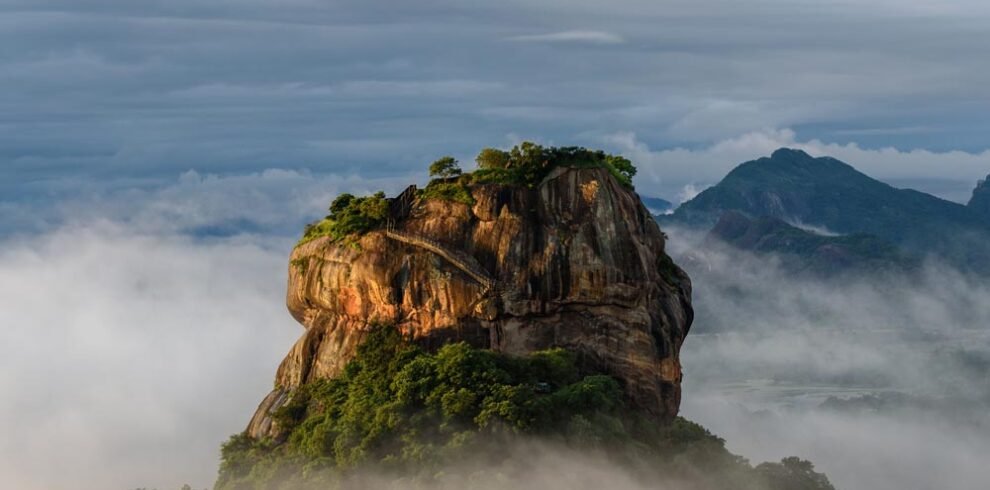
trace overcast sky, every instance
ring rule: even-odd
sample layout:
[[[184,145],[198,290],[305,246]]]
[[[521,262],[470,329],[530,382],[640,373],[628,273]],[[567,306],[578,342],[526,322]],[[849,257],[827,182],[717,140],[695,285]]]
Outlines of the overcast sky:
[[[0,199],[9,203],[74,192],[81,186],[157,185],[174,181],[183,171],[227,175],[279,168],[350,176],[423,178],[425,164],[446,153],[469,161],[482,146],[506,146],[525,138],[553,144],[600,147],[633,155],[644,171],[638,183],[643,192],[674,198],[683,184],[711,185],[734,165],[785,145],[821,148],[878,177],[916,184],[928,178],[957,183],[945,196],[961,200],[977,178],[990,172],[987,135],[990,131],[990,64],[983,62],[990,42],[990,4],[977,0],[941,2],[895,1],[724,0],[599,2],[595,1],[415,2],[297,0],[176,0],[160,1],[0,0]]]
[[[679,201],[722,178],[735,165],[788,145],[841,159],[878,178],[964,202],[978,179],[990,174],[990,62],[990,4],[984,0],[928,1],[791,0],[625,1],[557,0],[458,1],[202,0],[0,0],[0,434],[0,484],[26,490],[176,487],[183,481],[207,486],[214,474],[219,441],[242,429],[300,329],[284,310],[285,259],[303,223],[320,215],[337,192],[397,192],[408,183],[425,182],[428,163],[447,153],[469,163],[482,146],[507,147],[523,140],[601,148],[629,156],[641,170],[635,184],[641,193]]]

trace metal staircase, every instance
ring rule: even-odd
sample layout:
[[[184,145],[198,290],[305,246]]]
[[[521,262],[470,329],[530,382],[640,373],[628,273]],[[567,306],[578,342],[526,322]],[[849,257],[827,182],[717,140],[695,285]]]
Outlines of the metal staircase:
[[[463,252],[449,249],[437,241],[420,235],[399,231],[389,226],[385,231],[385,236],[391,239],[427,250],[439,256],[469,276],[485,288],[485,293],[494,290],[496,283],[495,279],[471,256]]]

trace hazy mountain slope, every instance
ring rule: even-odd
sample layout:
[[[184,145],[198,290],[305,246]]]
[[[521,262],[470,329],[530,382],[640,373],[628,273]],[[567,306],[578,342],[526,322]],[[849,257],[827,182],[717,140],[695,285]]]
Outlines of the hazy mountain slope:
[[[814,158],[801,150],[779,149],[769,157],[743,163],[730,172],[722,181],[681,206],[662,222],[700,227],[712,227],[726,210],[738,211],[753,217],[769,216],[791,223],[822,227],[839,234],[865,233],[875,235],[914,252],[938,255],[960,265],[990,271],[990,221],[983,219],[969,207],[910,189],[898,189],[869,177],[847,164],[830,157]]]
[[[909,270],[917,267],[919,261],[907,255],[896,246],[873,235],[857,234],[834,236],[822,236],[790,225],[776,218],[766,217],[751,219],[736,211],[725,212],[706,238],[707,245],[727,244],[742,250],[779,257],[786,269],[797,272],[810,272],[815,274],[832,275],[855,271],[896,271]]]
[[[664,199],[656,197],[640,196],[640,198],[644,205],[649,209],[651,213],[658,214],[663,214],[674,208],[673,203]]]

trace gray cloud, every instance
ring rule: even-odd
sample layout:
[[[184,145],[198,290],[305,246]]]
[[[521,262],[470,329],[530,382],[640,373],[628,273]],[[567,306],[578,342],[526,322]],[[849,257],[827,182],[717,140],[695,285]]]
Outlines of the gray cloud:
[[[520,35],[506,38],[511,41],[528,42],[567,43],[615,44],[620,44],[625,41],[622,37],[612,33],[602,31],[584,30],[572,30],[541,34]]]
[[[862,172],[896,186],[912,187],[948,199],[966,203],[978,180],[990,173],[990,149],[979,152],[949,151],[943,152],[920,149],[904,151],[891,147],[872,149],[862,147],[854,143],[844,144],[827,143],[817,139],[801,140],[792,129],[756,131],[698,148],[682,147],[654,150],[641,140],[636,133],[624,132],[600,136],[602,142],[615,148],[636,162],[639,170],[636,183],[640,189],[673,197],[679,195],[691,198],[697,188],[715,184],[738,164],[769,155],[777,148],[790,147],[803,149],[813,156],[832,156],[852,165]]]
[[[0,256],[0,388],[0,420],[5,436],[0,443],[0,470],[6,486],[27,490],[159,487],[176,489],[185,481],[204,487],[216,470],[219,442],[242,428],[257,402],[270,387],[272,370],[299,331],[282,307],[286,242],[231,238],[209,244],[175,236],[149,235],[108,223],[84,227],[68,227],[35,238],[4,242]]]
[[[55,223],[87,223],[107,219],[143,233],[207,235],[254,234],[283,237],[297,235],[305,222],[319,218],[326,214],[329,203],[342,191],[362,195],[384,190],[390,195],[396,195],[408,184],[417,180],[414,176],[374,179],[363,179],[357,176],[313,175],[304,171],[269,169],[258,173],[232,176],[203,175],[193,170],[182,173],[179,178],[168,185],[147,189],[125,188],[105,193],[88,193],[59,202]]]
[[[984,4],[959,0],[939,4],[874,2],[867,6],[845,2],[732,2],[629,2],[613,3],[541,1],[474,5],[442,1],[418,2],[415,6],[380,2],[224,2],[0,1],[0,139],[0,179],[5,197],[24,185],[74,175],[104,180],[122,178],[168,179],[191,167],[205,173],[257,172],[267,168],[293,168],[373,177],[418,169],[441,154],[470,155],[511,135],[563,144],[601,145],[602,136],[631,131],[650,148],[697,148],[765,129],[792,128],[802,139],[877,148],[984,151],[989,68],[977,62],[988,39],[990,13]],[[932,162],[926,176],[937,176],[941,169]],[[348,149],[347,141],[361,141],[360,150]],[[907,127],[913,131],[873,131]],[[543,42],[504,42],[512,38]]]
[[[112,184],[92,179],[68,178],[43,184],[47,191],[29,190],[43,197],[0,204],[5,216],[0,222],[0,237],[22,235],[54,230],[66,225],[79,226],[103,221],[121,224],[137,232],[159,235],[222,236],[244,234],[279,237],[296,237],[305,223],[323,217],[331,200],[342,191],[362,195],[381,191],[394,196],[410,184],[421,183],[427,178],[425,172],[372,179],[356,175],[314,174],[305,170],[285,169],[267,169],[259,172],[233,175],[202,174],[194,170],[188,170],[169,180],[114,180]]]

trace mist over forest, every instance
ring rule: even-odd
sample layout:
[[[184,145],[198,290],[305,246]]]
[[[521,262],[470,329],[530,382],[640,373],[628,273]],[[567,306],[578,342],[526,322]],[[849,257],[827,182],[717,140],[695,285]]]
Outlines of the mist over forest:
[[[692,275],[697,319],[683,349],[685,369],[684,413],[728,439],[730,448],[755,459],[768,459],[794,453],[815,461],[838,488],[976,488],[990,477],[981,457],[990,449],[990,331],[990,283],[930,258],[920,270],[911,273],[855,272],[832,278],[796,275],[782,268],[779,257],[754,254],[705,242],[703,235],[687,230],[669,227],[671,253]]]

